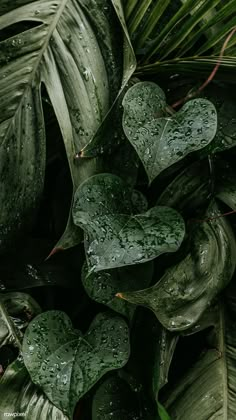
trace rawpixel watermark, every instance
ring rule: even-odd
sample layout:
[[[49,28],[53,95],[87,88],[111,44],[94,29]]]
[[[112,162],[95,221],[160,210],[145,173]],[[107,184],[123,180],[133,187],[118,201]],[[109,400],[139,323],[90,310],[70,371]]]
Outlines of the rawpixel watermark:
[[[19,417],[24,417],[26,416],[26,412],[20,412],[22,413],[14,412],[4,412],[4,417],[14,417],[12,418]]]

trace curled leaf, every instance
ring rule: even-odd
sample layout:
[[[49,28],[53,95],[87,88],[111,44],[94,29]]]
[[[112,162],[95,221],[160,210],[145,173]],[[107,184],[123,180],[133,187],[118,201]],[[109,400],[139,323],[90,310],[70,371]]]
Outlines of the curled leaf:
[[[185,258],[175,265],[169,268],[157,284],[147,289],[134,292],[118,294],[118,297],[121,297],[135,304],[143,305],[149,308],[154,312],[161,323],[168,329],[172,331],[184,330],[193,326],[198,320],[204,311],[210,304],[213,298],[228,284],[231,279],[235,269],[236,259],[236,242],[234,234],[228,222],[223,218],[216,218],[216,219],[200,222],[192,232],[190,243],[190,251]],[[213,216],[219,212],[217,206],[214,202],[208,210],[207,217]]]
[[[151,261],[141,265],[124,267],[113,270],[105,270],[101,272],[89,274],[87,264],[84,265],[82,272],[82,282],[85,289],[90,298],[107,306],[117,312],[125,316],[129,319],[133,318],[135,307],[127,302],[115,298],[116,293],[121,289],[129,291],[134,290],[138,290],[141,288],[147,287],[150,285],[153,273],[153,263]]]

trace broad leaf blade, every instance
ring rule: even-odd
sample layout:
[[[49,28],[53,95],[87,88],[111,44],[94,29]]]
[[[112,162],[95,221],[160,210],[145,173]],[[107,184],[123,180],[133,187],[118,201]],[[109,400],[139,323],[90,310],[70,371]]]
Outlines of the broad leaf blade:
[[[4,413],[20,413],[25,420],[40,419],[49,420],[53,419],[62,420],[68,420],[68,418],[56,407],[50,402],[42,391],[32,383],[28,373],[22,361],[18,359],[8,367],[0,381],[0,392],[1,396],[0,407],[0,414],[3,419],[4,417]]]
[[[82,272],[82,283],[89,297],[97,302],[105,305],[117,312],[125,316],[131,321],[134,314],[135,307],[127,302],[116,299],[115,295],[121,290],[128,291],[138,290],[149,286],[151,282],[153,274],[153,264],[151,261],[138,266],[130,266],[107,271],[103,271],[99,273],[93,273],[89,274],[87,264],[84,265]]]
[[[192,237],[190,243],[190,250],[186,257],[178,263],[168,269],[157,284],[148,289],[135,292],[117,294],[121,297],[135,304],[143,305],[149,308],[154,312],[161,323],[168,329],[172,331],[177,331],[184,330],[193,326],[216,295],[228,284],[231,279],[235,269],[236,253],[236,242],[234,234],[228,222],[223,218],[214,218],[219,211],[215,203],[209,208],[205,222],[201,222],[192,233]],[[209,215],[213,220],[209,219]]]
[[[205,208],[209,200],[212,185],[211,184],[211,176],[209,164],[208,160],[199,160],[184,168],[182,172],[174,178],[172,182],[167,186],[158,199],[156,204],[161,206],[164,205],[174,208],[182,214],[191,218],[192,219],[195,214]]]
[[[123,116],[123,127],[127,137],[137,152],[143,164],[151,183],[161,172],[180,160],[190,153],[203,148],[209,144],[213,139],[216,133],[217,125],[217,117],[216,110],[213,104],[205,99],[195,99],[186,103],[179,112],[171,116],[159,116],[158,110],[163,112],[163,108],[166,106],[164,93],[160,88],[152,83],[146,82],[142,82],[130,88],[123,100],[124,113]]]
[[[0,79],[0,91],[4,99],[1,103],[2,108],[0,124],[1,146],[0,152],[1,168],[1,179],[6,180],[1,190],[1,202],[6,203],[1,215],[0,226],[3,238],[8,237],[13,225],[17,227],[21,218],[34,208],[42,192],[45,158],[44,126],[41,103],[41,83],[44,83],[54,109],[62,134],[69,163],[74,189],[85,179],[100,170],[99,164],[94,160],[85,160],[78,165],[74,161],[76,154],[92,139],[120,91],[121,85],[126,83],[135,68],[135,59],[124,30],[124,19],[119,23],[122,13],[120,1],[113,1],[119,13],[119,20],[110,1],[78,0],[43,0],[31,1],[22,0],[17,2],[16,9],[6,2],[1,6],[3,11],[0,17],[0,29],[5,30],[14,25],[27,21],[33,28],[25,30],[1,42]],[[80,229],[74,227],[70,216],[66,231],[57,246],[65,248],[77,244],[82,238]],[[15,210],[16,202],[19,210]]]
[[[235,288],[233,284],[227,299],[223,299],[215,314],[214,324],[215,330],[210,335],[209,339],[211,348],[206,352],[202,356],[198,361],[181,379],[177,384],[176,389],[171,389],[167,398],[165,404],[172,419],[195,420],[197,414],[198,420],[219,419],[226,420],[235,418],[236,414],[235,392],[236,374],[235,368],[236,354],[235,332],[236,311]]]
[[[81,332],[73,329],[71,322],[65,313],[58,311],[50,311],[37,316],[30,324],[25,332],[23,344],[23,354],[24,362],[34,383],[42,387],[49,400],[72,418],[75,406],[79,399],[107,372],[114,369],[118,369],[125,365],[129,357],[129,333],[127,325],[122,318],[112,316],[108,314],[99,314],[92,323],[89,330],[85,336],[82,336]]]
[[[149,210],[144,214],[132,215],[133,209],[132,196],[130,188],[118,177],[107,174],[101,174],[92,177],[82,184],[75,194],[75,198],[73,212],[74,223],[83,228],[86,234],[86,241],[87,261],[90,271],[97,271],[145,262],[153,259],[165,252],[175,252],[179,247],[184,237],[185,231],[184,222],[180,215],[173,209],[165,207],[155,207]]]
[[[120,378],[117,376],[111,376],[104,381],[99,387],[96,392],[93,399],[92,412],[92,420],[110,420],[111,418],[115,420],[134,420],[132,419],[140,420],[147,419],[143,415],[140,408],[140,402],[138,396],[138,394],[133,391],[125,380]]]

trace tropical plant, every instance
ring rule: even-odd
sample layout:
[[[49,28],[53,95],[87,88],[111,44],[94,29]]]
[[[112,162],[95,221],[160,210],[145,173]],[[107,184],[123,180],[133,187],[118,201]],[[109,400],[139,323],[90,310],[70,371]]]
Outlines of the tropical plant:
[[[236,295],[234,282],[236,261],[235,214],[236,210],[235,135],[236,110],[233,80],[235,69],[236,0],[180,0],[173,2],[165,0],[18,0],[14,2],[0,0],[0,259],[0,417],[12,416],[29,420],[79,419],[106,420],[180,420],[236,419],[235,375],[236,341],[234,332]]]

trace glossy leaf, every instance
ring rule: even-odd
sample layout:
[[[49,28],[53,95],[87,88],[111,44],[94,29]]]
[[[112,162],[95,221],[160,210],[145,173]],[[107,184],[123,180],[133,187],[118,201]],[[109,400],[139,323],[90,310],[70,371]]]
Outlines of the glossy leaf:
[[[190,153],[203,148],[209,144],[213,139],[216,133],[217,125],[217,117],[216,110],[213,104],[205,99],[194,99],[186,103],[180,111],[170,116],[160,116],[157,112],[161,110],[166,106],[164,93],[158,86],[154,88],[152,83],[146,82],[142,82],[130,88],[123,100],[124,113],[123,116],[123,127],[127,137],[137,152],[143,164],[148,176],[150,183],[165,169],[182,159]]]
[[[85,160],[79,164],[74,163],[75,156],[92,138],[110,109],[122,86],[125,85],[135,68],[135,60],[126,30],[120,0],[113,0],[113,6],[110,1],[76,0],[19,0],[15,6],[4,0],[1,4],[0,23],[0,30],[7,34],[0,44],[0,91],[1,95],[0,144],[1,179],[0,200],[4,204],[0,218],[0,233],[2,244],[12,234],[12,230],[18,230],[24,218],[28,221],[28,215],[37,204],[42,192],[45,166],[45,144],[44,121],[41,100],[41,84],[44,84],[62,133],[72,178],[74,190],[84,180],[99,170],[99,163],[94,160]],[[72,217],[69,217],[66,232],[56,246],[66,248],[76,244],[82,239],[81,231],[73,225]],[[17,24],[18,33],[11,36],[11,28]]]
[[[178,335],[170,332],[164,328],[162,326],[157,320],[153,312],[148,311],[144,308],[138,308],[132,323],[131,338],[131,356],[126,369],[131,374],[136,377],[138,381],[142,384],[144,390],[145,390],[157,404],[159,399],[159,392],[168,382],[169,371],[172,360],[178,340]]]
[[[40,313],[40,306],[36,303],[32,297],[24,293],[16,292],[7,293],[6,294],[0,293],[0,347],[7,345],[12,345],[20,350],[23,337],[23,329],[28,325],[29,319],[31,319],[36,315]]]
[[[125,380],[120,378],[117,376],[111,376],[104,381],[99,387],[96,392],[93,399],[92,412],[92,420],[110,420],[111,418],[114,420],[143,420],[149,418],[144,415],[140,406],[140,402],[139,395],[133,391]]]
[[[65,313],[58,311],[49,311],[37,316],[30,324],[25,332],[23,344],[23,354],[24,362],[33,382],[42,388],[50,401],[59,408],[71,418],[76,404],[81,397],[108,371],[120,368],[125,365],[129,357],[129,333],[127,325],[122,318],[112,316],[108,314],[99,314],[92,323],[86,335],[83,336],[80,331],[73,329],[71,322]]]
[[[17,413],[21,414],[25,420],[40,419],[49,420],[53,419],[62,420],[68,420],[68,417],[64,415],[61,411],[50,402],[40,388],[39,388],[33,384],[27,371],[21,359],[18,359],[8,367],[0,381],[0,392],[1,396],[0,407],[0,414],[1,418],[4,418],[4,413],[16,414]]]
[[[214,218],[219,211],[216,204],[212,204],[208,210],[205,222],[194,222],[198,224],[192,232],[190,243],[190,251],[183,260],[168,269],[157,284],[148,289],[135,292],[128,292],[117,295],[135,304],[143,305],[149,308],[154,312],[161,323],[168,329],[172,331],[177,331],[184,330],[193,326],[198,320],[204,311],[211,303],[214,297],[228,284],[231,279],[235,269],[236,255],[236,242],[234,234],[226,219],[222,218]],[[212,216],[214,220],[208,220]]]
[[[236,106],[234,101],[235,91],[233,86],[225,84],[223,86],[219,86],[215,83],[209,86],[204,92],[204,96],[214,104],[217,110],[218,126],[216,134],[213,140],[206,148],[199,152],[200,156],[204,156],[211,155],[230,149],[236,145],[236,136],[235,132],[236,124]]]
[[[83,183],[76,193],[74,202],[73,213],[74,223],[83,228],[86,234],[86,243],[87,261],[90,271],[97,271],[140,263],[156,258],[159,255],[166,252],[175,252],[179,247],[183,239],[185,233],[184,222],[180,215],[174,210],[166,207],[153,207],[144,214],[132,215],[133,207],[131,191],[127,186],[120,178],[107,174],[101,174],[91,178]]]
[[[234,419],[236,415],[235,391],[236,375],[235,365],[236,359],[235,325],[236,319],[236,310],[235,289],[234,285],[229,291],[228,299],[222,301],[215,314],[214,325],[214,329],[209,336],[210,348],[204,352],[198,361],[194,365],[180,380],[176,385],[175,389],[171,389],[165,401],[165,405],[172,419],[176,420],[180,418],[183,420],[195,420],[197,414],[198,420],[219,419]]]
[[[216,64],[224,41],[235,24],[235,0],[226,1],[216,0],[201,0],[197,2],[193,0],[183,0],[174,2],[169,0],[162,0],[158,2],[154,0],[143,3],[136,0],[126,0],[125,9],[128,27],[135,51],[139,56],[139,73],[143,76],[144,72],[154,75],[162,73],[172,75],[178,73],[195,72],[198,76],[201,71],[208,75]],[[233,38],[227,48],[226,58],[221,61],[221,70],[226,70],[233,76],[235,61],[235,41]],[[148,2],[149,8],[145,9]]]
[[[164,190],[158,199],[156,204],[161,206],[164,205],[174,208],[182,214],[186,216],[190,216],[191,218],[208,203],[212,185],[211,182],[211,176],[209,164],[208,160],[199,160],[183,169]]]
[[[153,264],[151,261],[138,266],[130,266],[107,271],[103,271],[99,273],[93,273],[89,274],[87,264],[84,265],[82,272],[82,283],[89,297],[97,302],[105,305],[117,312],[125,316],[129,319],[133,318],[135,307],[127,302],[116,299],[115,295],[119,290],[130,291],[138,290],[149,286],[151,282],[153,274]]]

